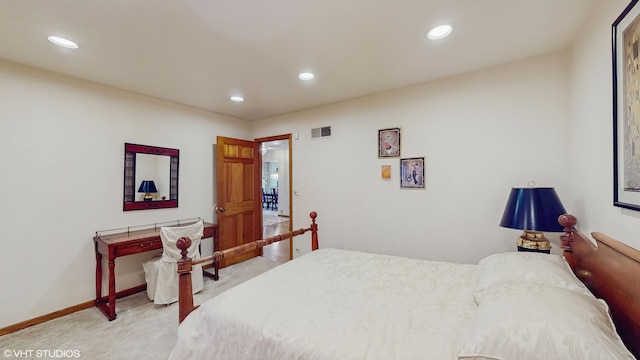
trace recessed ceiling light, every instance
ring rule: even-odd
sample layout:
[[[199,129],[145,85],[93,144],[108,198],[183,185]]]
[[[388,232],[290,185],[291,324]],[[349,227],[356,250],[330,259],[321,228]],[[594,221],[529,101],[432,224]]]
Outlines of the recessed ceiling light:
[[[450,25],[442,25],[434,28],[430,30],[427,34],[427,38],[432,40],[436,40],[444,38],[451,34],[452,30],[452,26]]]
[[[312,73],[307,72],[302,72],[304,73],[300,73],[298,76],[299,79],[305,81],[313,80],[315,77],[316,76]]]
[[[239,96],[231,96],[230,99],[231,100],[235,102],[243,102],[245,99],[243,97]]]
[[[70,40],[63,38],[55,36],[48,36],[48,40],[53,43],[59,46],[72,49],[77,49],[78,45],[74,42]]]

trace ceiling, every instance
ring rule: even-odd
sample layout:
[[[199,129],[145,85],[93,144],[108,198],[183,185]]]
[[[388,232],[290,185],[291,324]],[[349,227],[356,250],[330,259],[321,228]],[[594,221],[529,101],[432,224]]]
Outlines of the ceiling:
[[[271,0],[120,0],[98,1],[74,0],[0,0],[0,58],[150,96],[246,120],[257,120],[489,67],[567,48],[596,4],[596,0]],[[440,41],[425,40],[424,33],[432,27],[450,22],[454,28],[452,35]],[[58,47],[46,41],[48,35],[62,36],[80,44],[76,51]],[[297,74],[303,71],[314,72],[317,78],[308,82],[298,81]],[[228,99],[233,95],[242,95],[246,101],[237,104]]]

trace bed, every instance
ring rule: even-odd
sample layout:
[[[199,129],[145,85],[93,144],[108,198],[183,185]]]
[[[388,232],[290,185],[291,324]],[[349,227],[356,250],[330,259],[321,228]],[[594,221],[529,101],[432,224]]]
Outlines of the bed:
[[[640,353],[640,252],[599,233],[592,233],[598,247],[573,228],[577,221],[570,215],[562,215],[559,220],[565,229],[562,238],[564,256],[519,252],[496,254],[484,258],[477,264],[462,264],[414,259],[344,250],[318,248],[316,213],[311,212],[311,227],[219,252],[195,262],[184,256],[179,264],[180,282],[180,322],[177,342],[171,354],[170,359],[501,359],[632,359]],[[211,299],[198,307],[194,306],[189,285],[191,265],[202,261],[218,261],[231,253],[250,251],[273,242],[300,235],[311,231],[312,252],[281,265]],[[178,244],[179,249],[188,248],[188,238]]]

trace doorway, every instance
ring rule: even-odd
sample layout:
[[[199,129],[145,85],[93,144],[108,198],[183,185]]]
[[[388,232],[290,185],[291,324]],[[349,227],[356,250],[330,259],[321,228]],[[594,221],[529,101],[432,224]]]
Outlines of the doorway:
[[[292,224],[291,219],[292,210],[290,177],[291,167],[290,155],[291,151],[290,135],[284,135],[266,138],[255,139],[261,152],[261,170],[262,209],[263,239],[291,231]],[[286,262],[292,258],[292,240],[283,240],[263,248],[263,257],[279,262]]]

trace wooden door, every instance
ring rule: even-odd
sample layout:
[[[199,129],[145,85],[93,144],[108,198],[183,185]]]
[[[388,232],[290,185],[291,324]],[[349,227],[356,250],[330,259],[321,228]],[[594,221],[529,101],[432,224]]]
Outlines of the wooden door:
[[[222,250],[230,248],[260,239],[262,235],[261,200],[260,188],[261,164],[260,153],[255,142],[217,136],[217,216],[219,227],[219,238],[215,246],[216,250]],[[220,264],[220,267],[225,267],[263,254],[261,248],[253,253],[225,258]]]

